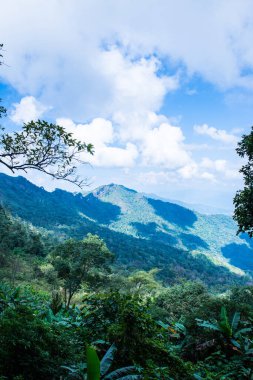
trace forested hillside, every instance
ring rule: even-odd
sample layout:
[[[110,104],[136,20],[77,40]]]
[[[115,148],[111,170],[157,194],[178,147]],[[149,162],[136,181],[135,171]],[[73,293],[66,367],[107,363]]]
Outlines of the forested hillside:
[[[37,228],[43,228],[60,239],[68,237],[81,239],[89,233],[97,234],[104,239],[110,250],[115,253],[117,263],[129,269],[134,268],[150,270],[155,267],[160,269],[159,276],[169,284],[175,283],[179,278],[203,280],[206,284],[214,286],[225,286],[232,283],[243,283],[251,281],[249,276],[253,265],[250,259],[251,249],[249,243],[236,236],[236,225],[230,217],[221,215],[208,216],[199,214],[190,210],[174,204],[145,197],[132,190],[116,185],[110,185],[102,187],[85,195],[71,193],[58,189],[51,193],[34,185],[22,177],[11,177],[0,174],[0,199],[3,205],[9,209],[11,213],[30,223]],[[241,252],[239,256],[235,255],[239,247]],[[232,256],[231,266],[228,259]],[[244,273],[240,268],[247,270]],[[19,195],[22,194],[22,200]]]
[[[146,271],[123,266],[99,236],[89,234],[82,240],[71,239],[65,240],[61,232],[57,237],[44,229],[33,226],[12,215],[1,206],[0,213],[0,332],[0,379],[30,380],[113,379],[123,380],[152,379],[189,380],[252,379],[253,327],[253,291],[250,285],[228,287],[233,278],[236,283],[236,277],[223,267],[223,285],[227,292],[220,293],[214,286],[215,276],[222,275],[221,270],[206,259],[202,261],[179,250],[166,251],[171,258],[171,273],[168,267]],[[144,239],[145,244],[140,251],[134,242],[141,240],[130,237],[128,248],[142,253],[142,260],[145,254],[151,255],[151,248],[146,252],[149,241]],[[204,286],[209,273],[212,290]],[[170,275],[168,281],[162,281],[161,271]],[[158,246],[153,255],[159,254],[162,247]],[[199,281],[186,281],[187,275]],[[115,232],[109,239],[115,239],[119,235]],[[165,262],[158,261],[162,268]],[[173,273],[173,266],[178,268]],[[187,265],[188,273],[184,273]]]

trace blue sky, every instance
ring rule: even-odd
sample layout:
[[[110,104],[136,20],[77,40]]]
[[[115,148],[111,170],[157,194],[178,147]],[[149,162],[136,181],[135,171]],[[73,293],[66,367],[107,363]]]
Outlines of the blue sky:
[[[91,187],[114,182],[148,193],[155,193],[163,197],[227,208],[231,208],[234,194],[243,185],[238,171],[242,163],[234,151],[242,133],[248,133],[253,122],[253,3],[249,0],[214,0],[204,2],[200,0],[141,0],[137,2],[112,0],[82,1],[55,0],[50,2],[25,0],[10,0],[1,5],[2,17],[0,27],[1,41],[4,45],[4,64],[0,68],[0,96],[8,110],[8,117],[3,121],[8,130],[19,130],[23,123],[32,119],[41,118],[61,124],[78,138],[95,146],[95,157],[82,157],[92,165],[78,168],[80,175],[90,178]],[[38,173],[28,173],[27,178],[49,190],[60,187],[75,191],[71,185],[52,180]]]

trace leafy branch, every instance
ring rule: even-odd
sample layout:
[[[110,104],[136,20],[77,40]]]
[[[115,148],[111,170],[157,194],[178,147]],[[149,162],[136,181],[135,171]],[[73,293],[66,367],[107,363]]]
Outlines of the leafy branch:
[[[21,131],[12,133],[5,133],[3,128],[0,137],[0,163],[9,169],[14,173],[19,170],[26,172],[31,169],[34,169],[44,173],[56,179],[61,179],[75,184],[81,188],[87,183],[86,180],[80,179],[76,174],[77,165],[86,163],[80,159],[80,155],[85,152],[90,154],[94,154],[93,145],[84,143],[73,138],[72,134],[65,131],[64,127],[43,121],[39,120],[35,122],[34,121],[24,124]]]

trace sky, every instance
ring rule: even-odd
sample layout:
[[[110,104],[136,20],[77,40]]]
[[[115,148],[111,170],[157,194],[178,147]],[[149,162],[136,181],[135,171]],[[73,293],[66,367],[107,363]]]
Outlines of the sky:
[[[4,44],[4,63],[0,68],[0,96],[2,103],[9,111],[2,123],[8,131],[20,130],[23,123],[40,118],[63,126],[77,138],[87,143],[94,143],[95,155],[82,157],[90,164],[78,167],[79,174],[88,180],[91,186],[84,191],[109,183],[117,183],[145,193],[154,193],[164,198],[181,200],[190,203],[200,203],[231,209],[234,195],[244,185],[239,170],[243,162],[234,151],[242,135],[250,132],[253,120],[253,0],[137,0],[52,0],[47,2],[39,0],[0,0],[1,17],[0,28],[0,42]],[[36,184],[52,191],[56,187],[77,192],[75,187],[63,181],[56,181],[35,172],[29,172],[26,177]],[[10,174],[3,166],[0,171]]]

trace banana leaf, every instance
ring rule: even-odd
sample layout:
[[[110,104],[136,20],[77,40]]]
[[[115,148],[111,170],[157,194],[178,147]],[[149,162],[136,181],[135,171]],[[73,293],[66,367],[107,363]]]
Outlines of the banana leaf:
[[[136,372],[136,367],[134,366],[127,366],[129,367],[124,367],[116,370],[110,373],[106,376],[105,376],[104,380],[116,380],[124,378],[124,379],[128,376],[138,376],[133,372]],[[136,378],[129,377],[129,380],[131,379],[133,380]]]
[[[104,376],[109,370],[111,366],[114,359],[114,356],[117,350],[117,349],[115,345],[116,344],[112,344],[112,345],[105,354],[101,361],[100,366],[100,370],[101,376]]]
[[[240,321],[241,313],[239,312],[235,312],[232,320],[231,326],[233,333],[235,333],[238,327],[239,321]]]
[[[86,350],[87,362],[87,380],[100,380],[100,362],[95,349],[93,347],[89,347],[89,345]]]

